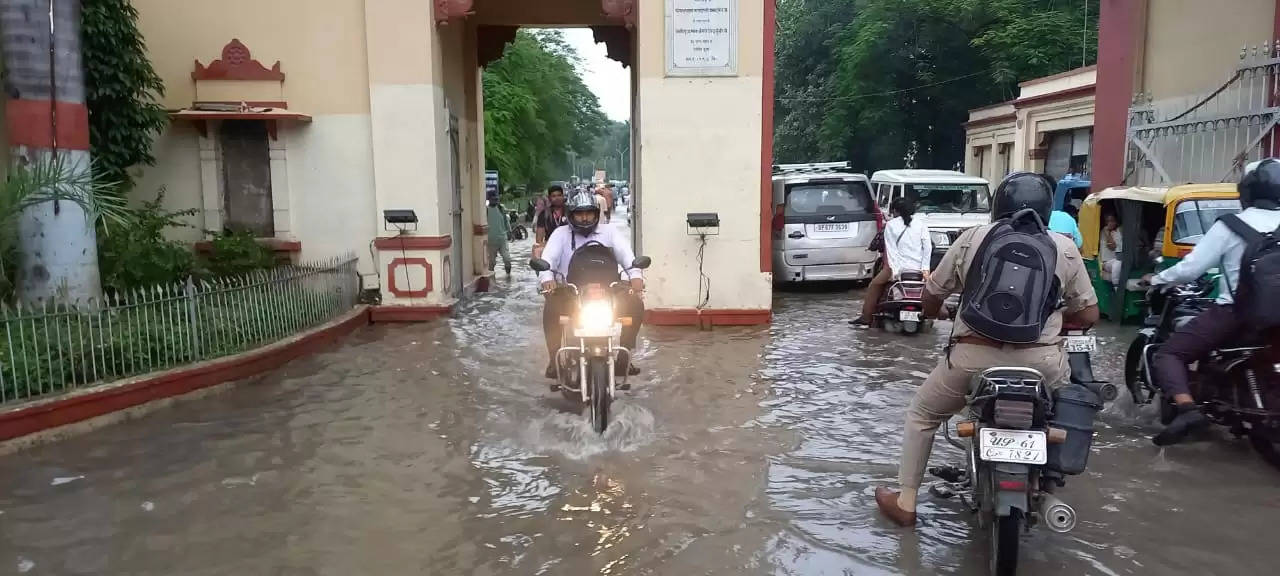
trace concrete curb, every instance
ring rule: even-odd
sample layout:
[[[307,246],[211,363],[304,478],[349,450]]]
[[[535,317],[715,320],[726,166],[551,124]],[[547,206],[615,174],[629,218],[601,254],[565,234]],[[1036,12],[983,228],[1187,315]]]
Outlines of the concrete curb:
[[[0,454],[11,452],[34,444],[67,436],[112,422],[130,418],[166,405],[157,401],[189,395],[194,392],[212,392],[226,384],[274,369],[292,360],[319,350],[370,322],[370,309],[366,306],[358,306],[347,314],[314,329],[251,351],[79,390],[54,397],[31,401],[0,412]],[[145,411],[136,411],[145,405]]]

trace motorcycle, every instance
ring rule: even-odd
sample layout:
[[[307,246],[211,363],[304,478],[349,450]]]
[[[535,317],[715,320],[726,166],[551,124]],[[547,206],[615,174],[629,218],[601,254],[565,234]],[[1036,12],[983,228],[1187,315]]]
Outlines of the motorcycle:
[[[1207,359],[1190,368],[1190,389],[1201,411],[1210,422],[1226,427],[1236,438],[1247,437],[1254,449],[1271,465],[1280,467],[1280,365],[1268,338],[1254,334],[1229,347],[1213,351]],[[1171,398],[1167,398],[1155,383],[1152,366],[1155,354],[1174,332],[1197,315],[1214,300],[1211,296],[1214,284],[1209,278],[1203,278],[1195,282],[1179,286],[1161,286],[1148,291],[1144,306],[1148,310],[1145,322],[1127,351],[1125,366],[1125,383],[1136,405],[1156,404],[1160,407],[1160,421],[1166,425],[1176,416],[1176,409]]]
[[[1080,474],[1085,469],[1092,441],[1094,416],[1102,407],[1103,383],[1069,383],[1050,393],[1040,372],[1026,367],[997,367],[986,370],[974,378],[968,398],[969,419],[957,423],[955,435],[944,425],[946,440],[967,453],[967,464],[964,470],[953,467],[932,468],[929,472],[951,483],[946,495],[932,489],[935,494],[945,496],[959,492],[971,511],[977,514],[979,527],[988,532],[990,573],[996,576],[1016,575],[1021,536],[1040,522],[1053,532],[1066,533],[1074,528],[1078,518],[1073,508],[1054,495],[1057,489],[1065,486],[1065,476]]]
[[[557,383],[562,394],[570,401],[589,405],[591,425],[596,433],[602,434],[607,430],[611,405],[617,385],[626,383],[626,375],[620,383],[616,382],[615,367],[618,363],[629,363],[633,352],[619,345],[617,335],[623,326],[643,319],[620,317],[615,312],[614,296],[620,291],[630,291],[630,285],[622,282],[612,282],[607,287],[599,283],[589,283],[579,286],[556,273],[557,282],[577,300],[577,317],[563,316],[559,319],[562,328],[562,344],[556,354]],[[550,263],[535,257],[529,264],[535,272],[551,271]],[[651,264],[650,257],[642,256],[635,259],[629,269],[647,269]],[[612,266],[612,272],[616,273],[618,264],[610,260],[600,266]]]
[[[508,241],[511,242],[527,238],[528,234],[526,227],[520,223],[517,211],[511,210],[508,215],[510,226],[508,233]]]
[[[923,317],[923,293],[925,285],[923,273],[916,271],[905,271],[888,287],[877,306],[875,316],[882,329],[891,332],[910,334],[919,333],[930,321]]]

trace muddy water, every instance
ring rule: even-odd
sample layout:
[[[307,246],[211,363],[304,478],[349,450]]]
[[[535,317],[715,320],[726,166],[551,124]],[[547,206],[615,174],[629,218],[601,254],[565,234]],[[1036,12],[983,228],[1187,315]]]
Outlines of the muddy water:
[[[946,327],[914,339],[851,331],[844,321],[860,293],[845,290],[779,294],[773,327],[715,330],[645,329],[640,358],[646,373],[617,403],[617,420],[604,438],[594,436],[576,407],[551,394],[538,374],[544,360],[537,322],[540,307],[529,271],[518,271],[513,279],[499,278],[494,293],[465,304],[455,319],[426,325],[372,327],[326,353],[300,361],[225,394],[190,402],[84,436],[0,458],[0,574],[657,574],[982,574],[986,561],[959,502],[922,497],[922,523],[914,533],[892,528],[873,512],[872,488],[895,478],[903,408],[933,362]],[[1264,467],[1245,446],[1222,439],[1160,452],[1146,442],[1150,419],[1117,405],[1104,416],[1088,474],[1073,479],[1062,495],[1083,517],[1078,530],[1066,536],[1037,532],[1028,539],[1023,569],[1026,574],[1268,574],[1280,560],[1273,525],[1280,512],[1280,475]],[[1124,338],[1108,332],[1099,371],[1115,379]],[[959,453],[939,441],[935,461],[954,459]]]

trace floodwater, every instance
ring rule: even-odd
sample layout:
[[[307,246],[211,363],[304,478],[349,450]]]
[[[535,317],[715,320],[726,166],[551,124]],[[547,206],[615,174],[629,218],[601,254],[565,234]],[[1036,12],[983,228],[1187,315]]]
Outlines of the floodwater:
[[[592,434],[582,413],[545,387],[538,301],[531,273],[520,265],[513,279],[498,278],[494,292],[465,304],[455,318],[430,324],[377,326],[359,332],[331,351],[292,363],[224,394],[188,402],[75,438],[0,457],[0,574],[277,575],[532,574],[741,575],[984,574],[984,548],[960,502],[922,495],[920,524],[915,532],[891,527],[874,511],[873,487],[894,481],[904,407],[935,360],[948,325],[916,338],[855,331],[845,324],[861,293],[847,289],[779,293],[772,328],[644,329],[639,360],[646,372],[616,403],[617,419],[603,439]],[[1226,575],[1273,574],[1280,557],[1274,526],[1280,512],[1280,473],[1267,468],[1243,443],[1221,438],[1161,451],[1150,445],[1151,419],[1122,404],[1109,408],[1101,420],[1089,471],[1059,493],[1082,517],[1076,531],[1065,536],[1038,530],[1025,540],[1022,573],[1042,575]],[[1125,339],[1120,330],[1104,330],[1098,371],[1117,381]],[[938,440],[934,461],[955,461],[960,453]]]

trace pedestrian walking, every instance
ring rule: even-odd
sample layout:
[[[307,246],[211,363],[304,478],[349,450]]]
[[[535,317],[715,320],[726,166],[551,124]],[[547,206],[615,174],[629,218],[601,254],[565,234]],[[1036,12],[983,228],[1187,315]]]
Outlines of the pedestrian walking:
[[[488,233],[488,255],[489,270],[494,271],[496,267],[496,257],[501,254],[506,274],[511,275],[512,267],[508,241],[510,229],[510,223],[501,205],[497,199],[490,199],[487,211]]]

